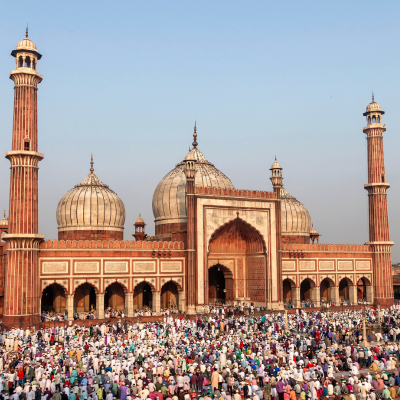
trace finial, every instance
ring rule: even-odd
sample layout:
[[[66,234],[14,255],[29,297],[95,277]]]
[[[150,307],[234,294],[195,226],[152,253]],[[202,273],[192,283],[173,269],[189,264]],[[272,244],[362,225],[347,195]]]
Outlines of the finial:
[[[277,161],[277,158],[275,154],[275,161]]]
[[[6,216],[6,211],[4,209],[4,219]]]
[[[193,136],[194,140],[192,144],[195,149],[197,146],[197,133],[196,122],[195,120],[194,131]]]
[[[94,171],[93,164],[94,164],[93,159],[93,154],[91,154],[91,163],[90,161],[91,166],[90,171],[92,175]]]
[[[141,218],[141,213],[139,213],[139,217]]]
[[[237,210],[236,215],[237,213],[237,219],[239,219],[239,212]]]
[[[27,23],[26,32],[26,38],[28,38],[28,25]]]
[[[372,102],[374,102],[374,92],[372,92]]]

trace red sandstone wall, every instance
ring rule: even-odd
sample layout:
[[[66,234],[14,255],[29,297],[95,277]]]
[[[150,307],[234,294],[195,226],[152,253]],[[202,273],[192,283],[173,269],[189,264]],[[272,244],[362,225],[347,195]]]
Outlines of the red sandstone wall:
[[[58,231],[58,240],[100,240],[123,240],[123,232],[119,231],[97,230],[73,230],[69,231]]]

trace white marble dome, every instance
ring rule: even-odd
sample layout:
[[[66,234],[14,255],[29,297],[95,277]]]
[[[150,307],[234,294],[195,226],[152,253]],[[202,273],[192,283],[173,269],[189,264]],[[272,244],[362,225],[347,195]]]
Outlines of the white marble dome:
[[[102,183],[92,171],[81,183],[77,185],[62,197],[57,207],[57,215],[58,231],[86,230],[123,231],[125,219],[125,208],[122,201],[115,192],[111,190],[108,186]]]
[[[184,171],[185,163],[182,161],[171,171],[163,178],[157,186],[153,195],[152,206],[156,225],[175,223],[184,223],[187,221],[186,204],[186,179]],[[208,162],[202,153],[195,146],[188,154],[185,158],[189,156],[196,160],[196,165],[195,186],[200,187],[228,189],[235,189],[230,179],[215,167],[212,163]]]
[[[35,51],[37,50],[36,46],[33,41],[26,37],[19,42],[18,43],[16,47],[17,50],[28,50]]]
[[[310,236],[311,224],[311,218],[309,213],[305,206],[292,196],[282,187],[280,195],[281,197],[281,225],[282,235],[291,236]]]

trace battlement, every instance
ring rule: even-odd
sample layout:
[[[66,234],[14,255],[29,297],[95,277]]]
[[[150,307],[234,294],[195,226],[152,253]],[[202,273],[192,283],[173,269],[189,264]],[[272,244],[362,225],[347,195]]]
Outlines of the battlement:
[[[40,245],[40,249],[131,249],[136,250],[140,249],[142,250],[146,249],[151,250],[157,249],[174,250],[184,250],[184,242],[168,242],[146,241],[122,241],[114,240],[116,241],[86,240],[78,240],[80,241],[72,240],[48,240],[42,242]]]
[[[210,188],[202,187],[195,187],[195,194],[203,194],[217,196],[227,196],[238,197],[255,198],[272,199],[276,199],[276,196],[274,192],[248,190],[226,189]]]
[[[339,244],[306,244],[294,243],[290,244],[287,243],[282,245],[281,249],[284,251],[315,251],[338,252],[372,252],[372,248],[368,245],[361,245]]]

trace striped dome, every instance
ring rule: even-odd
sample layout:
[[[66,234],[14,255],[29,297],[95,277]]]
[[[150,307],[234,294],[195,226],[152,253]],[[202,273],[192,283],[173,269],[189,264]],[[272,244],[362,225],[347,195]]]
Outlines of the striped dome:
[[[57,222],[59,231],[86,230],[119,231],[123,232],[125,219],[125,208],[122,201],[115,192],[110,189],[107,185],[103,184],[92,171],[81,184],[77,185],[62,197],[57,207]]]
[[[186,208],[186,190],[185,163],[181,162],[161,180],[154,192],[152,204],[156,225],[172,223],[186,223],[187,219]],[[185,159],[189,156],[196,161],[195,187],[200,187],[229,189],[236,189],[230,179],[215,167],[212,163],[208,162],[202,153],[195,146],[188,154]]]
[[[281,188],[281,223],[282,235],[303,236],[310,236],[311,224],[311,218],[309,213],[305,206],[292,196],[283,188]]]

